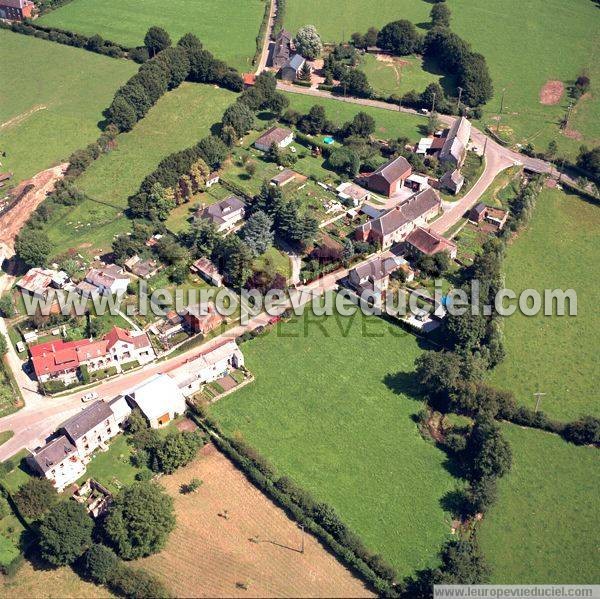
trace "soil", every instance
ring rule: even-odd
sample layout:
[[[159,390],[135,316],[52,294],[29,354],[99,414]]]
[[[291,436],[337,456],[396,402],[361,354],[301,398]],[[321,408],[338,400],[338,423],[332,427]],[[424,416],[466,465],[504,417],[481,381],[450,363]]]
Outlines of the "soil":
[[[54,188],[56,181],[62,177],[68,165],[67,162],[40,172],[31,179],[22,182],[12,190],[11,195],[17,198],[28,185],[34,185],[32,189],[26,192],[17,203],[0,216],[0,242],[14,250],[14,242],[19,232],[31,215]]]
[[[193,463],[170,476],[161,477],[160,481],[175,500],[177,525],[164,550],[160,554],[134,562],[160,577],[172,594],[178,597],[358,597],[372,596],[367,589],[310,535],[304,535],[305,551],[301,553],[302,534],[296,523],[262,494],[212,445],[207,445]],[[185,495],[180,493],[181,485],[189,483],[192,478],[202,479],[202,485],[195,492]]]
[[[559,103],[564,92],[564,85],[561,81],[555,80],[548,80],[540,90],[540,103],[546,105],[554,105]]]

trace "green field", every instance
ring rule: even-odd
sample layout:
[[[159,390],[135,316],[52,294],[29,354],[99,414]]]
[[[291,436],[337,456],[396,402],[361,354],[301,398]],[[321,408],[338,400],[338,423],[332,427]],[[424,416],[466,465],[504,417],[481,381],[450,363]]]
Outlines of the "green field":
[[[219,401],[210,409],[228,432],[241,431],[245,438],[273,463],[281,474],[289,475],[318,498],[331,504],[346,523],[362,537],[369,548],[383,555],[404,575],[424,566],[435,564],[437,552],[450,530],[450,516],[440,505],[441,498],[458,484],[444,467],[445,455],[421,437],[412,418],[423,406],[411,395],[413,363],[420,350],[414,337],[376,317],[314,317],[306,311],[308,320],[300,318],[242,346],[247,366],[257,379],[254,383]]]
[[[492,568],[492,582],[500,584],[590,584],[598,582],[598,547],[600,543],[598,523],[599,504],[600,464],[597,450],[565,443],[559,436],[506,424],[502,429],[513,450],[513,464],[511,472],[499,482],[499,498],[481,524],[480,538],[482,547]]]
[[[326,111],[327,118],[339,125],[351,120],[357,112],[362,111],[372,116],[376,122],[375,136],[383,138],[395,138],[401,136],[407,137],[412,141],[417,142],[426,132],[427,118],[392,110],[363,106],[338,100],[314,97],[289,92],[285,94],[289,98],[291,108],[305,114],[314,104],[322,105]]]
[[[361,58],[360,68],[366,74],[370,84],[377,95],[388,96],[395,94],[401,96],[412,90],[423,91],[427,85],[433,82],[439,83],[442,77],[436,70],[428,66],[423,58],[419,56],[408,56],[400,58],[388,57],[384,60],[378,58],[373,54],[366,54]]]
[[[520,403],[534,408],[533,394],[538,388],[547,394],[542,400],[542,409],[551,416],[563,420],[575,419],[583,414],[600,415],[597,385],[594,374],[598,372],[597,340],[600,328],[597,306],[597,232],[600,225],[600,207],[587,202],[575,195],[556,190],[545,189],[539,196],[534,216],[529,225],[509,246],[505,263],[506,285],[517,293],[524,289],[533,288],[542,293],[544,289],[573,289],[577,292],[578,316],[525,316],[518,312],[505,319],[506,360],[493,372],[492,381],[495,385],[514,391]]]
[[[135,192],[146,175],[153,171],[162,158],[173,152],[190,146],[209,133],[211,125],[219,120],[224,109],[235,97],[233,93],[212,86],[184,83],[177,89],[165,95],[133,129],[117,138],[118,147],[95,161],[78,181],[78,186],[92,198],[73,208],[58,208],[52,216],[46,229],[53,246],[53,256],[62,253],[73,247],[93,254],[108,250],[115,235],[128,231],[130,226],[122,211],[127,205],[127,197]]]
[[[371,26],[380,28],[388,22],[400,19],[406,19],[418,24],[427,24],[429,20],[429,13],[432,5],[422,0],[345,0],[342,10],[337,0],[286,0],[286,10],[284,20],[284,26],[294,35],[301,26],[308,24],[312,24],[316,26],[324,42],[334,42],[347,41],[353,32],[357,31],[363,33]]]
[[[241,70],[248,70],[256,48],[256,39],[265,9],[263,0],[229,0],[225,2],[218,0],[170,0],[166,3],[158,0],[75,0],[60,8],[47,14],[40,19],[40,23],[78,32],[88,35],[99,34],[105,38],[129,46],[142,45],[144,36],[149,27],[156,25],[166,29],[175,43],[182,35],[190,31],[196,34],[216,57]]]
[[[112,59],[78,49],[45,41],[0,29],[0,53],[3,65],[0,76],[0,150],[6,153],[6,158],[1,158],[0,171],[14,171],[14,181],[20,181],[67,158],[71,152],[96,139],[100,133],[98,123],[102,118],[102,112],[110,103],[116,89],[136,72],[137,66],[130,61]]]
[[[120,135],[117,140],[118,148],[96,160],[79,180],[78,186],[91,197],[119,207],[126,207],[128,196],[137,191],[144,177],[154,170],[162,158],[176,151],[189,147],[210,133],[210,126],[219,121],[226,107],[234,101],[236,94],[213,86],[188,83],[183,83],[180,87],[164,95],[142,120],[138,122],[132,131]]]

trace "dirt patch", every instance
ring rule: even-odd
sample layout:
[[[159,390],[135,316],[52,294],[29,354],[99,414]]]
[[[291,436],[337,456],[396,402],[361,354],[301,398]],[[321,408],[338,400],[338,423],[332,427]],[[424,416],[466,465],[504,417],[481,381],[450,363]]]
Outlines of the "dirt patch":
[[[0,125],[0,129],[3,129],[20,124],[22,122],[27,118],[36,112],[48,108],[44,105],[36,105],[27,111],[20,114],[6,121]]]
[[[180,431],[192,432],[196,430],[198,427],[195,422],[188,418],[185,418],[176,424],[176,428]]]
[[[579,140],[583,140],[583,135],[578,131],[571,129],[564,129],[562,134],[571,139]]]
[[[540,90],[540,103],[546,105],[554,105],[559,103],[564,92],[564,85],[561,81],[555,80],[548,80]]]
[[[40,172],[31,179],[21,182],[11,193],[11,197],[21,198],[0,216],[0,241],[14,249],[14,242],[19,232],[31,215],[54,188],[56,181],[62,177],[69,163],[64,163],[60,165]],[[33,186],[26,191],[28,186]]]
[[[371,595],[361,582],[354,577],[310,535],[305,535],[305,552],[300,554],[301,532],[297,525],[261,493],[213,446],[204,447],[198,460],[171,476],[164,476],[160,480],[175,501],[177,525],[165,549],[160,554],[135,562],[159,576],[176,597],[363,597]],[[197,491],[188,495],[181,495],[178,489],[195,477],[204,481]]]
[[[405,66],[409,64],[409,62],[390,55],[377,53],[375,56],[377,61],[387,63],[391,63],[397,66],[401,67]]]

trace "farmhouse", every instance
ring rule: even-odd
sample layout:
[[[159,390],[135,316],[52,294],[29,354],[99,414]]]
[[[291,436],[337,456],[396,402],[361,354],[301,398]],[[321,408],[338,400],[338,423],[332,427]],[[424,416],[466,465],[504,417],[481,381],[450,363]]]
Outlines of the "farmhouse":
[[[104,400],[99,400],[69,419],[60,426],[59,431],[68,438],[75,447],[82,460],[86,460],[97,448],[106,449],[106,442],[118,434],[120,430],[111,407]]]
[[[138,255],[135,255],[124,262],[125,269],[140,278],[144,279],[148,279],[157,274],[159,267],[156,261],[150,258],[142,260]]]
[[[184,365],[176,371],[175,377],[179,390],[187,397],[197,392],[203,384],[216,380],[227,374],[231,368],[241,368],[244,364],[244,356],[234,340],[225,342],[214,348],[205,352]]]
[[[185,399],[179,389],[175,380],[166,374],[157,374],[152,377],[126,394],[127,401],[133,407],[139,408],[148,421],[152,428],[159,428],[166,425],[177,416],[184,413],[186,408]]]
[[[34,1],[29,0],[0,0],[0,19],[20,21],[28,18],[32,18],[35,7]]]
[[[169,339],[178,333],[183,331],[183,318],[174,311],[170,311],[162,321],[157,324],[152,325],[151,330],[154,334],[158,336],[159,340],[164,343],[168,342]]]
[[[417,227],[408,235],[405,241],[405,245],[408,252],[414,255],[433,255],[443,251],[447,251],[452,259],[456,258],[457,252],[457,246],[454,242],[443,237],[432,231],[421,227]]]
[[[28,271],[16,285],[19,288],[24,292],[41,299],[45,297],[50,288],[60,289],[64,287],[70,279],[64,271],[58,271],[47,269],[33,268]]]
[[[260,150],[266,152],[270,149],[273,144],[280,148],[287,147],[293,140],[293,132],[287,128],[274,126],[269,129],[256,140],[254,144],[255,147]]]
[[[439,180],[441,187],[446,189],[455,194],[459,193],[462,188],[464,184],[464,178],[458,169],[454,169],[454,170],[446,172]]]
[[[216,266],[208,258],[204,257],[195,261],[190,267],[191,272],[197,274],[208,282],[218,287],[223,286],[223,277],[219,272]]]
[[[194,221],[196,222],[201,219],[209,220],[214,224],[219,232],[225,232],[231,230],[237,223],[243,219],[244,215],[245,204],[240,199],[233,195],[219,202],[200,209],[194,215]]]
[[[187,329],[190,333],[195,334],[199,333],[204,335],[220,325],[223,319],[217,312],[213,304],[210,303],[205,305],[191,305],[186,307],[180,314],[183,320],[183,327]]]
[[[397,270],[402,268],[406,273],[408,277],[414,278],[414,274],[404,259],[389,253],[389,255],[375,258],[352,269],[349,274],[348,281],[351,287],[360,295],[367,292],[376,302],[380,300],[388,288],[390,274]]]
[[[381,166],[375,171],[367,177],[366,182],[369,189],[387,197],[391,197],[401,191],[404,181],[411,175],[412,169],[409,163],[404,157],[400,156]]]
[[[59,492],[82,476],[85,472],[86,468],[84,463],[78,454],[76,447],[70,442],[66,436],[61,435],[35,451],[30,451],[30,455],[27,458],[27,462],[33,471],[48,479],[52,482]]]
[[[292,35],[285,29],[281,29],[275,39],[272,55],[271,63],[273,67],[279,69],[287,63],[290,57],[291,51],[291,45]]]
[[[465,159],[471,131],[471,123],[464,116],[456,119],[451,127],[446,133],[443,146],[439,154],[439,160],[445,163],[449,163],[453,165],[457,168],[461,167]]]
[[[120,295],[125,293],[130,282],[130,278],[124,274],[124,269],[112,263],[101,268],[92,268],[86,274],[84,282],[97,288],[97,292],[100,294]]]
[[[280,79],[288,81],[294,81],[298,79],[303,68],[306,63],[305,58],[299,54],[294,54],[279,71]]]
[[[395,243],[402,242],[415,227],[426,224],[426,222],[438,214],[441,206],[441,200],[433,188],[427,188],[400,205],[385,212],[381,215],[358,226],[355,232],[356,239],[360,241],[367,241],[378,244],[385,250]]]

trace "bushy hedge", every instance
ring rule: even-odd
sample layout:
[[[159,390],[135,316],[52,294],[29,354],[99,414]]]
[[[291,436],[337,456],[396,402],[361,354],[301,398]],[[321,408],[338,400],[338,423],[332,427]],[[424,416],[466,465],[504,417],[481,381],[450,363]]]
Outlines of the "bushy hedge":
[[[213,442],[247,477],[255,486],[286,511],[286,513],[316,537],[346,565],[382,596],[392,597],[397,596],[393,583],[396,577],[395,571],[381,556],[370,553],[359,538],[341,521],[333,509],[326,504],[318,502],[306,491],[298,487],[288,477],[277,477],[274,468],[255,450],[242,441],[229,438],[220,430],[216,422],[194,405],[194,418],[199,425],[210,434]]]

